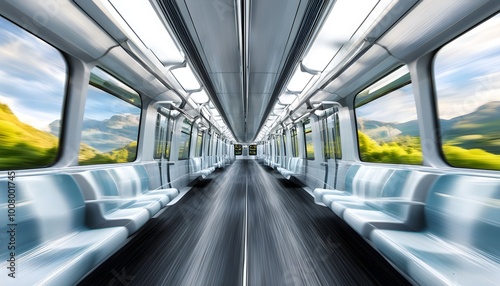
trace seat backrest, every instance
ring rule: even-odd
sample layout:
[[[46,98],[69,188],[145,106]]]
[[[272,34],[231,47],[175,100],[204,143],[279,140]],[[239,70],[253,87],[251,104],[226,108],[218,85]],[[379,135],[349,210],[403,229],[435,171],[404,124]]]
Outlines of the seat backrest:
[[[293,157],[290,157],[287,161],[287,162],[286,166],[283,167],[287,169],[290,170],[291,164]]]
[[[306,168],[305,163],[306,165],[306,160],[301,158],[298,158],[296,163],[295,166],[294,170],[291,170],[295,173],[300,174],[305,174],[305,170]]]
[[[367,166],[362,166],[357,172],[354,178],[353,185],[353,194],[359,197],[366,198],[380,197],[383,190],[384,186],[394,171],[393,169],[383,167]]]
[[[86,171],[75,173],[72,175],[80,187],[85,201],[100,200],[104,198],[118,198],[120,197],[117,186],[114,180],[106,169],[101,169],[97,170]],[[99,207],[100,210],[103,214],[108,212],[117,208],[122,204],[118,203],[107,203],[105,204],[100,204]]]
[[[432,187],[427,198],[425,210],[427,229],[434,234],[442,238],[465,246],[469,248],[476,248],[500,260],[500,179],[494,178],[481,177],[458,175],[443,175],[438,178]]]
[[[6,179],[0,179],[0,185],[7,188],[5,195],[0,196],[0,230],[3,235],[7,234],[11,227],[15,228],[16,236],[16,253],[20,254],[42,243],[53,240],[70,233],[76,229],[84,227],[85,219],[85,206],[83,197],[78,186],[72,177],[66,174],[50,174],[34,176],[17,177],[12,181]],[[0,249],[0,256],[3,261],[8,251],[7,245],[2,245]],[[9,218],[8,213],[16,212],[12,222]],[[12,193],[11,197],[14,201],[9,202],[7,193]],[[7,224],[16,224],[16,226],[11,226]]]
[[[145,193],[149,192],[151,190],[150,183],[150,178],[145,166],[141,165],[133,165],[134,169],[140,181],[140,191],[142,194]]]
[[[148,191],[149,186],[146,178],[140,176],[135,166],[124,166],[120,167],[108,169],[109,173],[113,179],[117,187],[118,193],[120,197],[135,197],[144,193]]]
[[[354,183],[354,179],[358,171],[361,167],[361,165],[354,164],[349,166],[345,176],[344,183],[344,191],[345,191],[352,194],[353,192]],[[341,175],[340,173],[339,176]]]
[[[194,157],[196,158],[191,158],[190,161],[191,173],[195,173],[200,171],[202,168],[202,158],[200,157]]]
[[[142,165],[136,165],[136,169],[137,167],[139,172],[140,172],[139,168],[143,168],[146,172],[146,177],[148,178],[149,186],[149,190],[161,188],[161,176],[159,167],[157,162],[153,162]]]
[[[288,169],[288,170],[293,172],[295,169],[299,158],[298,157],[294,157],[292,158],[291,159],[290,165]]]

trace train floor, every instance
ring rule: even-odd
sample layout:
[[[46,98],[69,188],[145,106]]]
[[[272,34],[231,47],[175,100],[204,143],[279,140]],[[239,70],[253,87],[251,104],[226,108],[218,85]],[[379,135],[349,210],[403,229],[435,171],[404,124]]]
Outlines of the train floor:
[[[233,164],[195,184],[191,190],[175,204],[169,207],[159,216],[150,220],[126,245],[81,281],[80,285],[276,285],[405,285],[409,284],[393,267],[329,209],[314,204],[312,197],[300,187],[282,178],[280,174],[253,160],[236,160]]]

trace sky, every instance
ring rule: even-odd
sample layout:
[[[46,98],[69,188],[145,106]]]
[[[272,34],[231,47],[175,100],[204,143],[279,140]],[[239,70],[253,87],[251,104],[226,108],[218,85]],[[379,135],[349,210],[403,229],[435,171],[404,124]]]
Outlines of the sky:
[[[48,125],[61,117],[63,103],[67,80],[67,65],[62,55],[54,48],[6,20],[0,17],[0,103],[8,104],[19,120],[41,130],[48,130]],[[139,109],[113,96],[105,96],[103,92],[96,88],[89,86],[85,117],[98,120],[108,119],[115,114],[125,113],[140,114]]]
[[[7,103],[20,120],[42,130],[51,122],[60,118],[62,104],[66,81],[66,64],[61,55],[58,51],[4,19],[0,17],[0,103]]]
[[[107,119],[116,114],[130,114],[139,115],[141,110],[139,108],[132,105],[116,97],[112,96],[101,90],[93,86],[89,86],[86,103],[84,117],[87,119],[102,120]]]
[[[434,64],[434,69],[439,116],[443,119],[449,119],[473,112],[480,106],[492,101],[500,101],[500,15],[497,15],[444,47],[436,56]],[[401,123],[416,119],[416,110],[413,102],[410,98],[413,92],[408,88],[404,88],[392,94],[373,101],[357,109],[356,114],[367,119],[388,122]]]
[[[402,123],[417,119],[416,109],[411,84],[392,92],[391,93],[374,100],[360,107],[356,108],[355,112],[357,117],[384,122]]]

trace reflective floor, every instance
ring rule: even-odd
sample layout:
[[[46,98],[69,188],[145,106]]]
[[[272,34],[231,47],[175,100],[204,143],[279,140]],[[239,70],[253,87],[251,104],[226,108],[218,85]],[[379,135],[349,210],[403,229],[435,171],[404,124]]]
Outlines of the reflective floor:
[[[79,285],[405,285],[410,284],[374,250],[331,211],[327,208],[315,205],[312,197],[298,186],[282,178],[280,174],[252,160],[238,160],[224,170],[215,172],[203,181],[199,182],[180,200],[151,221],[118,252],[83,280]]]

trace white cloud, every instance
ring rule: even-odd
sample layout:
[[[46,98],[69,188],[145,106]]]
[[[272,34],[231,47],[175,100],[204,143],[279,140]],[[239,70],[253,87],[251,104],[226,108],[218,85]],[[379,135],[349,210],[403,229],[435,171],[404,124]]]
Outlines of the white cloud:
[[[407,86],[382,97],[372,101],[356,109],[356,113],[358,117],[362,117],[366,120],[374,120],[383,122],[402,123],[417,119],[415,103],[413,97],[411,86]]]
[[[64,60],[57,50],[33,36],[0,18],[0,59],[2,63],[0,67],[0,83],[2,95],[0,101],[7,103],[16,116],[23,122],[31,125],[36,128],[45,130],[50,122],[60,118],[63,99],[65,91],[66,69]]]
[[[444,119],[449,119],[473,112],[475,110],[480,106],[492,101],[496,101],[500,100],[500,70],[497,72],[472,78],[466,79],[462,82],[452,82],[445,79],[444,83],[438,85],[438,100],[439,116]]]

